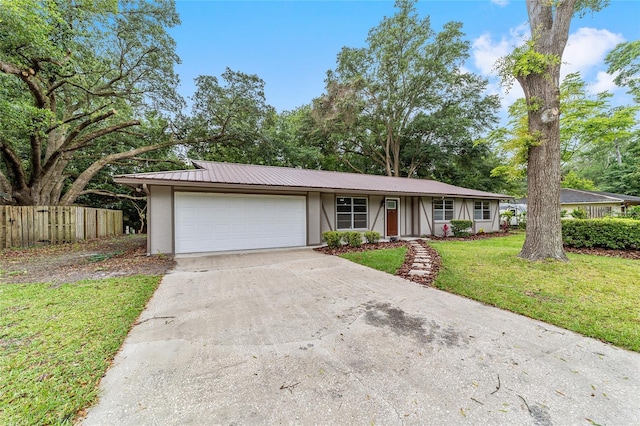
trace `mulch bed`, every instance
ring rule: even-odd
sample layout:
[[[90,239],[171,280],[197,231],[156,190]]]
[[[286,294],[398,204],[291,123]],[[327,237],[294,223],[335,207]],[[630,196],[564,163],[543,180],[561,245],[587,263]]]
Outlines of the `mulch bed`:
[[[441,267],[441,258],[437,251],[430,246],[429,246],[427,242],[423,240],[417,240],[417,242],[424,247],[431,258],[431,268],[428,274],[422,275],[411,275],[410,273],[415,256],[415,249],[412,245],[408,245],[408,250],[403,265],[396,271],[396,275],[411,281],[427,286],[431,286],[435,280]]]
[[[362,252],[371,250],[386,249],[401,247],[407,246],[407,241],[400,240],[402,241],[390,242],[365,243],[358,247],[353,247],[348,245],[344,245],[338,248],[334,249],[327,246],[320,247],[314,248],[314,250],[325,254],[332,255],[340,255],[345,253]]]
[[[402,240],[395,242],[366,243],[358,247],[353,247],[346,245],[333,249],[326,246],[316,248],[313,250],[330,255],[340,255],[345,253],[360,252],[371,250],[387,249],[401,247],[406,247],[408,248],[403,265],[396,271],[396,275],[406,279],[429,287],[435,280],[441,265],[441,259],[437,251],[428,245],[426,241],[422,240],[415,240],[427,250],[431,257],[431,269],[429,273],[424,275],[410,275],[409,272],[414,262],[415,254],[415,248],[406,241]]]
[[[640,260],[640,250],[618,250],[599,248],[579,248],[564,246],[564,250],[567,252],[581,254],[585,254],[601,256],[614,257],[630,259],[635,260]]]

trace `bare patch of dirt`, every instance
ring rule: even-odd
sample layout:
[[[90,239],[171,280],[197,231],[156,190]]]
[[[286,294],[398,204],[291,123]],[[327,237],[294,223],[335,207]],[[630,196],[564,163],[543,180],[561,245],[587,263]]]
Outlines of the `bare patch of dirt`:
[[[0,250],[0,283],[24,283],[47,282],[55,284],[70,283],[86,279],[98,279],[121,276],[142,275],[163,275],[175,265],[172,257],[163,255],[153,256],[146,256],[146,235],[127,235],[86,241],[78,243]]]

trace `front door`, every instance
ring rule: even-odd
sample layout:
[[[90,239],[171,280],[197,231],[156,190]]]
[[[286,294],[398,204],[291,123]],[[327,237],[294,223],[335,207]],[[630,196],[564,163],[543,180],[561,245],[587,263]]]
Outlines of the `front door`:
[[[398,236],[398,209],[399,199],[386,199],[386,236],[391,237]]]

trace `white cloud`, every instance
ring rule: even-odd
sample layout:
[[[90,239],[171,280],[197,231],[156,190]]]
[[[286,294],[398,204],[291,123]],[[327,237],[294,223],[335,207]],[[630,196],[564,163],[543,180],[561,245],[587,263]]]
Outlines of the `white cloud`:
[[[491,3],[495,4],[499,6],[503,7],[509,4],[509,0],[491,0]]]
[[[595,81],[591,83],[588,87],[590,92],[594,94],[600,93],[606,91],[613,92],[620,88],[615,84],[614,79],[616,75],[609,74],[604,71],[598,71]]]
[[[506,109],[517,99],[524,96],[523,92],[520,86],[515,82],[507,93],[501,84],[495,68],[496,61],[512,52],[515,47],[523,44],[529,29],[527,22],[520,25],[511,29],[508,36],[504,36],[498,40],[494,40],[490,33],[484,33],[473,41],[472,46],[472,55],[474,66],[481,74],[489,79],[489,85],[487,89],[487,94],[496,94],[500,96],[503,113],[501,115],[506,116]]]
[[[517,46],[523,44],[529,25],[525,23],[511,29],[508,36],[503,36],[500,40],[494,41],[490,33],[485,33],[473,41],[472,46],[472,53],[475,67],[484,75],[487,76],[496,74],[494,68],[495,64],[498,59],[507,55]]]
[[[588,82],[589,91],[595,94],[604,91],[614,92],[618,89],[613,81],[614,77],[604,71],[604,59],[607,53],[617,45],[625,40],[621,34],[614,33],[606,29],[583,27],[571,34],[564,52],[561,73],[561,80],[569,73],[580,72],[582,77]],[[516,81],[507,93],[501,85],[495,72],[495,64],[497,60],[513,51],[514,47],[522,45],[529,35],[528,23],[524,23],[511,29],[508,35],[496,38],[489,33],[484,33],[472,42],[472,56],[473,64],[479,73],[490,79],[490,84],[486,92],[492,94],[500,94],[503,112],[518,98],[523,96],[522,90]],[[491,0],[497,4],[507,0]]]
[[[583,76],[590,71],[601,66],[603,63],[605,55],[614,47],[625,40],[621,34],[616,34],[604,29],[599,29],[583,27],[570,35],[563,56],[563,63],[561,69],[561,79],[569,73],[580,72]]]
[[[494,74],[493,68],[497,59],[508,54],[511,48],[509,43],[505,38],[495,43],[492,39],[491,34],[486,33],[475,39],[472,45],[474,64],[483,75],[487,75]]]

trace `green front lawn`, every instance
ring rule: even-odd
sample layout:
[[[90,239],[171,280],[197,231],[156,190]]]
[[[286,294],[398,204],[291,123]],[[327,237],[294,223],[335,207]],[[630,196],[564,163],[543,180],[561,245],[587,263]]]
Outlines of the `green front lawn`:
[[[524,241],[524,235],[511,236],[472,241],[443,241],[430,243],[442,256],[442,267],[435,283],[435,287],[540,320],[635,351],[640,351],[640,262],[634,260],[567,253],[571,262],[530,262],[516,257]],[[399,261],[404,257],[398,253]]]
[[[396,247],[398,248],[375,250],[360,252],[346,253],[339,256],[360,264],[388,273],[393,274],[403,265],[407,249],[406,247]]]
[[[0,424],[40,425],[53,424],[72,424],[78,411],[90,405],[97,396],[97,385],[124,340],[132,325],[159,284],[161,276],[134,276],[99,280],[89,280],[57,287],[49,284],[0,284]]]

